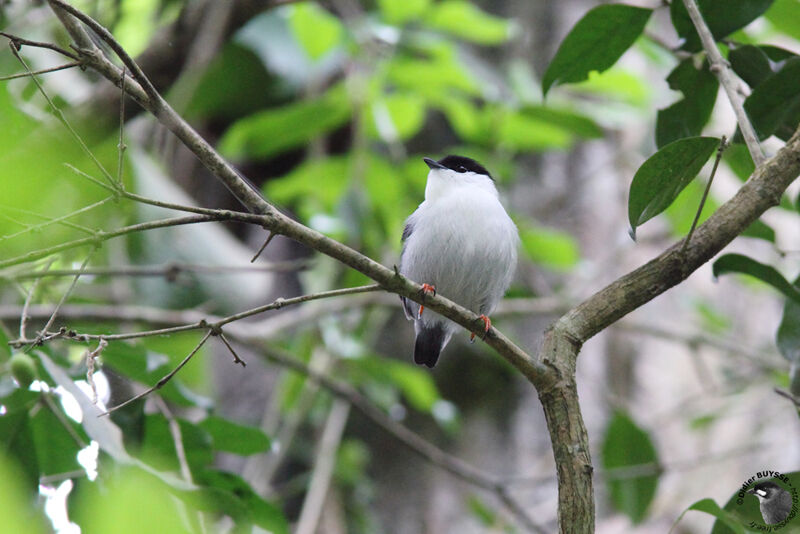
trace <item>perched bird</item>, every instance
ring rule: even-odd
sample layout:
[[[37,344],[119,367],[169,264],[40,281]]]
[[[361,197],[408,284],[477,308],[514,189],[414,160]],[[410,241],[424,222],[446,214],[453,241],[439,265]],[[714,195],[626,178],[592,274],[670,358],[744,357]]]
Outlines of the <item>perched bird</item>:
[[[481,164],[468,157],[449,155],[439,160],[423,158],[429,169],[424,200],[407,220],[402,237],[403,245],[400,266],[400,274],[422,284],[424,293],[440,294],[482,316],[487,333],[492,325],[488,316],[502,298],[512,279],[516,265],[519,239],[517,228],[500,203],[493,178]],[[451,321],[431,311],[423,313],[425,307],[401,297],[406,316],[414,321],[416,334],[414,362],[433,368],[441,352],[459,326]]]
[[[792,508],[792,497],[789,491],[786,490],[774,482],[768,481],[758,483],[746,492],[756,496],[760,502],[760,510],[765,523],[769,525],[779,523],[787,518]]]

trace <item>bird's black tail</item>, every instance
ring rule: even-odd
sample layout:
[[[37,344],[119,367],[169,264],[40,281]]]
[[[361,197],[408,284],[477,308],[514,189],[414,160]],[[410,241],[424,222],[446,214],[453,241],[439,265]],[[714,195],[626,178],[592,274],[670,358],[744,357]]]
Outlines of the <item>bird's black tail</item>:
[[[446,340],[446,335],[443,323],[434,323],[434,324],[420,328],[416,336],[414,352],[414,360],[416,364],[423,365],[433,368],[435,365]]]

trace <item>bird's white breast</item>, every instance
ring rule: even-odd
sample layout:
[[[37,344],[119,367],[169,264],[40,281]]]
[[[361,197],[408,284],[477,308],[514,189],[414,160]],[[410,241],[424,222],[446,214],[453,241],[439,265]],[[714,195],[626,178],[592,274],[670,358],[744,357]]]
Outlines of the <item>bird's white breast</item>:
[[[489,314],[502,297],[510,282],[516,265],[518,241],[517,229],[501,205],[493,184],[488,177],[479,177],[482,182],[476,184],[465,181],[452,183],[433,180],[429,177],[425,200],[408,220],[414,229],[405,244],[401,272],[415,281],[434,285],[439,293],[477,313]]]

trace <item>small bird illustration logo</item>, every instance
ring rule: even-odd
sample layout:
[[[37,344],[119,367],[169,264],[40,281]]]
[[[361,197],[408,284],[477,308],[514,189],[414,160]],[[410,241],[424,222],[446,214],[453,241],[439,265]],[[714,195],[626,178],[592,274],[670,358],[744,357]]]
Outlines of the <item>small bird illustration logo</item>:
[[[792,498],[790,492],[773,482],[769,481],[756,483],[747,493],[752,494],[759,499],[760,510],[765,524],[770,525],[779,523],[785,520],[788,516],[792,508]]]

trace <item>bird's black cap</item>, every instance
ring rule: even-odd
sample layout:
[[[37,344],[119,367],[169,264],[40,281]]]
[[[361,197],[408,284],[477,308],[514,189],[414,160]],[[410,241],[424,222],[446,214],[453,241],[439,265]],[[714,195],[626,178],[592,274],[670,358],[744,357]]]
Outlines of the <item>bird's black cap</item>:
[[[448,155],[437,161],[427,157],[423,159],[430,169],[441,169],[446,168],[454,171],[460,173],[472,172],[488,176],[491,179],[493,179],[487,169],[475,160],[467,157],[455,155]]]

